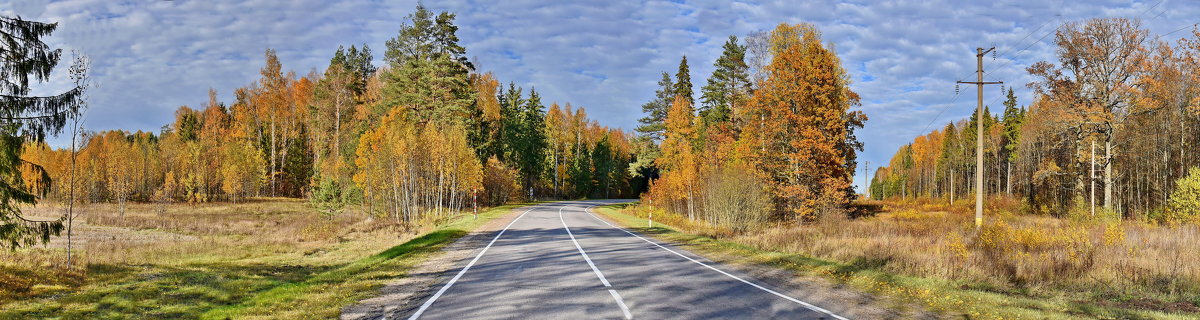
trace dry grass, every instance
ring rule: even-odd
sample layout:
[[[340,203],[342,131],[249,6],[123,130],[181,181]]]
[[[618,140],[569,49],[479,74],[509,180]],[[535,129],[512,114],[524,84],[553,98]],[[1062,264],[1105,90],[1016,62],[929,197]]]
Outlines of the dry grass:
[[[678,216],[655,211],[655,219],[689,233],[707,236],[765,251],[800,255],[890,274],[934,280],[964,289],[1054,301],[1086,311],[1091,306],[1191,313],[1200,311],[1200,230],[1196,225],[1163,227],[1136,222],[1091,221],[1016,214],[1020,203],[1010,199],[997,199],[986,211],[985,229],[975,231],[972,202],[964,201],[952,205],[925,201],[874,203],[884,207],[883,212],[874,216],[850,220],[842,217],[828,217],[809,225],[771,225],[747,233],[733,234],[719,228],[688,221]],[[650,209],[639,207],[624,211],[644,218]]]
[[[157,204],[130,204],[123,217],[113,204],[86,205],[76,223],[73,240],[76,263],[73,269],[64,268],[66,237],[57,237],[45,246],[0,252],[0,318],[196,318],[212,312],[253,316],[259,312],[313,311],[295,314],[300,318],[336,317],[339,304],[346,304],[371,293],[370,289],[404,273],[405,267],[413,263],[411,251],[422,255],[465,233],[462,228],[433,232],[435,224],[415,230],[404,230],[384,219],[375,219],[351,210],[330,219],[310,207],[307,201],[296,199],[259,199],[238,203],[174,204],[163,207]],[[62,207],[36,207],[25,211],[35,216],[53,217],[62,215]],[[255,301],[252,306],[239,306],[249,300]]]

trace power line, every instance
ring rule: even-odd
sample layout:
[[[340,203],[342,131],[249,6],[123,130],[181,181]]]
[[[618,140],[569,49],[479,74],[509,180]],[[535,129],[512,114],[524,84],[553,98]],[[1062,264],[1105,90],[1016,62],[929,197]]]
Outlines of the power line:
[[[1184,26],[1171,32],[1162,35],[1159,37],[1165,37],[1169,35],[1185,29],[1189,27],[1196,27],[1198,23],[1192,23],[1194,24],[1186,25]]]
[[[942,114],[948,109],[954,106],[953,105],[953,104],[957,99],[960,95],[961,94],[956,93],[953,99],[949,102],[949,106],[945,108],[942,108],[936,116],[920,131],[922,134],[926,132],[931,124],[939,119]]]
[[[985,76],[989,75],[996,70],[1001,70],[1009,65],[1015,61],[1016,56],[1032,47],[1033,46],[1042,42],[1045,38],[1054,33],[1059,29],[1055,28],[1057,29],[1048,32],[1036,41],[1033,42],[1028,45],[1020,50],[1015,54],[1008,59],[1008,61],[999,67],[992,69],[992,71],[988,71]]]
[[[1159,5],[1160,5],[1167,0],[1161,0],[1153,6],[1145,10],[1140,14],[1139,13],[1138,18],[1140,18],[1144,16],[1145,14]]]

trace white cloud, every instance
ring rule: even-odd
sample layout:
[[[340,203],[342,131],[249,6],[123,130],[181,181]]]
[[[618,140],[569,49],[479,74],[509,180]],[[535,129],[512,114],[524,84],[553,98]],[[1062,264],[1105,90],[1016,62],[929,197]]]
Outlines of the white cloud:
[[[426,1],[431,10],[456,12],[461,41],[483,69],[494,71],[501,80],[537,88],[546,102],[555,101],[588,107],[589,114],[606,124],[632,129],[641,115],[639,106],[651,97],[661,72],[675,73],[680,56],[688,55],[695,89],[703,85],[727,35],[741,36],[782,23],[812,22],[822,30],[826,41],[834,45],[854,80],[852,87],[864,97],[862,109],[872,118],[859,136],[868,148],[861,158],[882,165],[898,147],[923,132],[971,114],[974,98],[965,86],[963,96],[954,97],[954,80],[974,79],[974,48],[996,46],[1000,58],[984,60],[991,79],[1004,81],[1017,90],[1021,104],[1028,104],[1031,95],[1023,85],[1032,80],[1023,69],[1034,61],[1053,59],[1052,31],[1063,21],[1112,16],[1140,17],[1153,33],[1165,33],[1200,21],[1200,4],[1188,0],[1010,1],[891,0],[832,3],[827,1],[451,1]],[[208,87],[216,88],[224,101],[232,100],[232,90],[257,80],[265,47],[276,48],[285,67],[300,74],[325,67],[336,46],[367,43],[381,62],[385,40],[393,36],[416,1],[349,0],[330,3],[323,1],[140,1],[70,0],[58,2],[20,0],[7,7],[0,5],[0,14],[18,13],[29,19],[61,22],[51,42],[54,46],[81,50],[94,58],[96,82],[102,85],[94,92],[89,122],[91,128],[155,130],[171,121],[173,109],[181,105],[198,105],[205,101]],[[986,103],[999,97],[999,88],[986,89]]]

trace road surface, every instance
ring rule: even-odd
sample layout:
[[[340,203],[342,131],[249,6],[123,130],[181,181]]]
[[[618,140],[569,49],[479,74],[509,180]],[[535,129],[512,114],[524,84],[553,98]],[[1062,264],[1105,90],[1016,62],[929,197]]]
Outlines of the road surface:
[[[590,212],[589,207],[619,202],[606,200],[555,202],[520,209],[520,214],[505,228],[488,237],[490,242],[465,263],[447,271],[441,280],[400,313],[387,318],[432,319],[774,319],[845,319],[829,311],[777,291],[758,281],[681,249],[618,227]]]

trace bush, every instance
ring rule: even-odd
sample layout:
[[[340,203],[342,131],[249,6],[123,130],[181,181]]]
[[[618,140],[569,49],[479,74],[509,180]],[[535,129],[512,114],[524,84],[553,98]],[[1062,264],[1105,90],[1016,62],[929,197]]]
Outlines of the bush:
[[[1192,222],[1196,222],[1200,216],[1200,167],[1190,169],[1188,175],[1177,180],[1175,189],[1172,193],[1169,199],[1168,204],[1169,209],[1156,216],[1160,223],[1173,224]]]
[[[518,174],[515,169],[509,168],[495,157],[492,157],[487,160],[484,170],[483,185],[484,191],[480,196],[480,201],[486,205],[500,205],[520,198],[520,188],[517,183],[518,178]]]
[[[1105,208],[1099,204],[1096,205],[1094,217],[1091,210],[1091,202],[1087,200],[1085,196],[1077,195],[1073,199],[1072,204],[1065,217],[1074,221],[1087,222],[1113,222],[1121,220],[1121,215],[1115,211]]]
[[[702,207],[708,221],[730,228],[736,231],[742,231],[766,221],[769,216],[772,203],[770,196],[765,189],[765,184],[759,179],[748,172],[735,168],[724,168],[706,178],[702,192]]]
[[[328,178],[324,178],[316,187],[312,189],[312,193],[310,200],[313,207],[329,218],[340,213],[346,205],[346,198],[349,194],[345,193],[342,186],[336,179]]]
[[[1052,232],[1036,226],[1022,227],[1013,227],[1001,219],[994,223],[984,226],[974,244],[984,257],[980,262],[986,265],[995,274],[1005,278],[1012,284],[1023,287],[1033,284],[1047,284],[1080,277],[1091,271],[1095,265],[1097,246],[1084,228],[1063,228]]]

